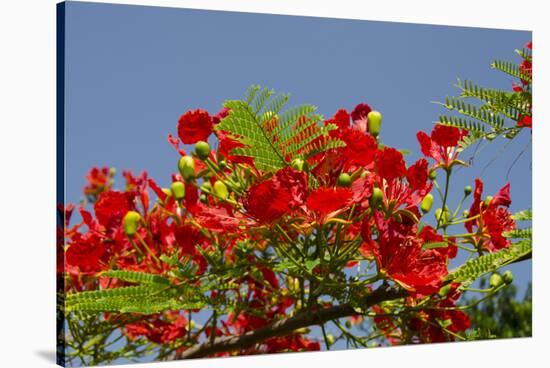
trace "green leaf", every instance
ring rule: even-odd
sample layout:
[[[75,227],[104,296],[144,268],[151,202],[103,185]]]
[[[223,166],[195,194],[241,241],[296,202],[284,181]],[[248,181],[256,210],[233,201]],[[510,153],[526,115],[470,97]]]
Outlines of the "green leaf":
[[[493,272],[500,268],[524,257],[530,254],[532,250],[531,241],[529,240],[524,240],[517,243],[510,245],[511,246],[493,253],[486,254],[471,260],[454,270],[450,272],[446,279],[447,281],[460,282],[467,284],[473,282],[479,277],[488,273]]]
[[[123,281],[132,282],[140,284],[153,284],[170,285],[170,281],[163,277],[158,275],[141,272],[130,271],[124,270],[109,270],[101,273],[101,275],[107,277],[119,279]]]
[[[318,258],[313,260],[308,260],[305,262],[305,266],[309,273],[311,273],[314,268],[320,263],[320,259]]]
[[[522,211],[521,211],[514,214],[512,217],[515,221],[528,221],[532,220],[532,211],[531,209],[527,209]]]
[[[328,132],[337,128],[333,123],[326,126],[320,124],[322,117],[316,113],[316,107],[311,105],[303,105],[289,109],[284,112],[281,111],[288,99],[287,95],[274,96],[274,90],[262,89],[258,86],[252,86],[248,91],[244,100],[230,100],[225,102],[224,106],[230,110],[228,115],[215,127],[216,130],[223,131],[245,146],[233,149],[231,154],[253,158],[256,168],[264,171],[273,172],[285,167],[295,158],[306,158],[314,154],[345,145],[340,140],[330,137]]]

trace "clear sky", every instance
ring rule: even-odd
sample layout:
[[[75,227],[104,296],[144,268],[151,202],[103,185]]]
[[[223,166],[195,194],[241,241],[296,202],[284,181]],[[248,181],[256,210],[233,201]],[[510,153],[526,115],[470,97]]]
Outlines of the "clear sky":
[[[258,84],[291,93],[291,104],[310,103],[318,106],[321,114],[328,118],[340,107],[350,110],[358,103],[365,102],[384,114],[382,139],[385,144],[412,151],[406,160],[411,163],[421,156],[415,135],[418,130],[430,131],[443,108],[432,103],[457,94],[456,79],[472,79],[485,86],[507,89],[511,87],[512,78],[491,69],[490,64],[494,58],[517,61],[514,48],[520,48],[531,39],[531,32],[381,22],[191,10],[182,9],[82,3],[69,2],[66,12],[66,202],[79,202],[86,173],[91,167],[104,165],[139,172],[144,169],[161,184],[167,186],[179,156],[166,140],[167,133],[175,133],[178,117],[188,109],[202,108],[216,114],[225,99],[241,98],[249,85]],[[485,194],[493,194],[510,179],[514,211],[531,207],[531,155],[530,132],[524,131],[511,145],[500,139],[483,150],[471,168],[461,170],[453,180],[456,195],[450,195],[451,206],[457,203],[464,187],[479,175],[485,179]],[[531,280],[531,266],[530,262],[513,267],[519,285]],[[512,163],[523,150],[523,154],[511,169]]]

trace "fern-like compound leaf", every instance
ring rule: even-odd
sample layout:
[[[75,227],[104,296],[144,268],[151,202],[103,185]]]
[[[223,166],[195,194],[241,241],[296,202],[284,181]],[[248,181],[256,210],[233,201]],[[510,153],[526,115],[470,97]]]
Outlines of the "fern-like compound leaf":
[[[102,276],[119,279],[123,281],[131,282],[141,284],[151,284],[170,285],[170,281],[167,279],[159,275],[151,274],[140,272],[124,270],[109,270],[102,273]]]
[[[468,284],[474,281],[478,278],[488,273],[493,272],[502,267],[520,259],[530,254],[532,250],[531,240],[524,240],[517,243],[513,244],[508,248],[503,249],[493,253],[486,254],[471,260],[449,273],[446,280]]]
[[[229,100],[223,105],[229,109],[229,114],[214,128],[227,133],[245,146],[233,149],[232,154],[251,157],[259,170],[270,172],[276,171],[289,165],[293,158],[306,158],[313,154],[344,146],[343,142],[335,138],[330,137],[328,133],[337,127],[332,124],[324,125],[320,124],[323,117],[316,113],[316,107],[311,105],[303,105],[281,112],[288,99],[288,95],[275,95],[273,91],[266,88],[262,89],[258,86],[252,86],[247,92],[244,100]]]

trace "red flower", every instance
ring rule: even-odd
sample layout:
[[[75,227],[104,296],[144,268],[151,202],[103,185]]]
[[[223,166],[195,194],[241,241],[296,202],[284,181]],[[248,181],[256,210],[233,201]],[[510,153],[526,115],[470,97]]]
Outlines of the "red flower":
[[[177,339],[185,336],[188,323],[185,317],[174,311],[174,312],[166,312],[163,320],[160,315],[155,315],[148,320],[141,322],[126,324],[124,329],[127,336],[133,340],[140,336],[144,336],[151,341],[158,344],[169,344]]]
[[[361,103],[357,105],[356,106],[351,114],[353,121],[356,121],[363,118],[366,118],[368,114],[372,111],[371,107],[367,104],[363,103]]]
[[[196,248],[198,246],[200,246],[207,240],[197,227],[190,225],[186,224],[182,226],[178,226],[175,230],[175,239],[178,245],[183,251],[183,255],[189,255],[194,256],[199,254]]]
[[[377,242],[370,238],[370,231],[366,231],[369,226],[368,221],[363,228],[362,235],[365,242],[362,250],[376,259],[379,270],[398,283],[404,288],[414,294],[427,295],[437,292],[440,288],[444,278],[447,274],[447,259],[445,254],[434,249],[422,249],[424,240],[416,235],[416,226],[412,226],[389,219],[385,219],[381,212],[376,212],[374,216],[379,235]]]
[[[193,144],[199,141],[206,141],[212,132],[213,127],[213,123],[212,119],[206,111],[199,109],[187,112],[181,116],[178,122],[178,135],[181,141],[185,144]]]
[[[121,220],[128,211],[136,209],[133,203],[134,196],[128,193],[116,191],[108,191],[102,193],[94,206],[95,215],[100,224],[107,228],[111,228],[120,225]]]
[[[231,207],[222,205],[218,206],[207,206],[202,204],[198,204],[194,216],[195,220],[202,226],[212,231],[232,233],[236,232],[240,221],[240,217],[232,211]]]
[[[349,128],[350,122],[350,116],[348,112],[344,109],[339,109],[332,118],[329,119],[325,121],[325,125],[332,124],[333,124],[337,125],[340,130],[345,130]]]
[[[478,218],[465,222],[465,227],[469,232],[473,232],[473,227],[477,226],[477,238],[482,248],[490,252],[505,248],[511,244],[509,240],[503,236],[503,233],[515,229],[515,223],[511,215],[507,208],[511,205],[510,192],[510,185],[509,183],[502,187],[499,191],[488,204],[481,200],[481,196],[483,191],[483,182],[477,178],[475,180],[474,199],[469,212],[469,218],[479,216]]]
[[[520,115],[520,119],[517,122],[517,126],[520,127],[525,127],[532,128],[532,118],[533,117],[529,116]]]
[[[300,335],[287,335],[289,336],[274,337],[267,340],[263,343],[266,347],[265,352],[267,353],[271,353],[287,351],[320,351],[320,343],[317,341],[311,340]]]
[[[312,192],[308,198],[306,203],[308,208],[309,209],[318,213],[322,217],[333,212],[346,207],[351,203],[353,192],[347,188],[327,188],[321,187]]]
[[[354,125],[357,130],[363,133],[367,132],[368,115],[372,110],[370,106],[363,103],[359,103],[355,108],[351,114],[352,119]]]
[[[420,144],[422,152],[425,156],[435,160],[437,164],[447,168],[454,164],[458,154],[456,147],[461,140],[468,134],[466,130],[440,124],[436,124],[433,129],[430,137],[424,132],[420,130],[417,134],[417,138]]]
[[[444,242],[444,237],[438,234],[431,226],[427,225],[423,227],[418,236],[422,239],[424,244],[431,243],[440,243]],[[442,246],[433,249],[435,250],[451,259],[456,257],[458,249],[456,245],[456,238],[450,238],[447,242],[447,246]]]
[[[94,274],[101,271],[103,262],[107,254],[107,247],[102,242],[102,240],[97,233],[88,232],[85,234],[75,233],[72,238],[65,254],[67,272],[74,275],[85,274],[83,275]]]
[[[356,166],[365,166],[371,164],[374,160],[377,149],[377,144],[375,139],[370,135],[365,134],[356,129],[348,129],[341,137],[347,146],[343,148],[343,162],[344,160],[343,169],[348,171]]]
[[[93,167],[86,176],[88,183],[84,189],[84,196],[97,196],[103,192],[111,189],[113,183],[114,171],[113,171],[107,167],[97,168],[98,167]]]
[[[398,150],[389,147],[385,147],[384,149],[378,152],[376,161],[375,165],[379,176],[387,180],[387,181],[391,181],[396,178],[404,176],[406,172],[406,168],[403,156]]]
[[[526,75],[530,78],[532,78],[532,64],[531,60],[527,59],[524,59],[519,66],[520,72]],[[527,80],[523,80],[522,78],[522,83],[525,85],[531,83]]]
[[[417,190],[425,187],[426,183],[428,179],[428,162],[422,158],[416,162],[408,168],[406,174],[407,180],[409,184],[413,190]]]
[[[260,183],[256,183],[250,187],[243,201],[247,213],[261,222],[273,222],[285,214],[295,209],[303,204],[307,195],[307,179],[305,173],[287,167],[279,171],[271,178]]]

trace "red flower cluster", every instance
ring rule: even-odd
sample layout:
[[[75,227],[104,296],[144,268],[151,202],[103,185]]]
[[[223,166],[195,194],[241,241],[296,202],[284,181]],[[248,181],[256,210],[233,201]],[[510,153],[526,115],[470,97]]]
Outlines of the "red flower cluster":
[[[217,308],[230,300],[227,314],[213,317],[215,326],[195,327],[181,310],[141,316],[116,316],[126,322],[122,330],[130,340],[143,337],[156,344],[171,344],[177,341],[183,353],[188,345],[179,343],[190,338],[195,344],[215,336],[242,335],[301,311],[307,303],[308,311],[342,302],[337,298],[344,289],[362,297],[374,291],[372,285],[348,287],[350,266],[368,267],[359,277],[386,281],[406,296],[407,307],[416,308],[405,323],[399,325],[390,317],[380,317],[374,320],[391,341],[398,341],[391,332],[407,327],[418,342],[444,341],[469,327],[469,319],[461,312],[449,309],[458,299],[457,285],[444,297],[436,296],[447,284],[448,264],[457,254],[457,240],[446,232],[440,233],[441,225],[427,226],[425,199],[433,199],[430,171],[442,168],[448,173],[459,163],[458,147],[468,132],[436,123],[430,135],[419,131],[417,135],[423,155],[434,161],[432,167],[424,157],[408,166],[400,150],[379,144],[378,132],[370,134],[367,127],[381,116],[365,104],[359,104],[350,115],[344,108],[323,123],[337,126],[327,133],[346,144],[324,151],[301,151],[294,157],[284,157],[279,170],[263,171],[255,167],[253,157],[238,156],[233,150],[244,145],[236,135],[217,130],[218,149],[199,154],[198,144],[194,153],[187,154],[178,146],[208,140],[215,126],[231,112],[224,108],[215,117],[200,109],[186,112],[177,123],[178,138],[168,137],[182,156],[178,165],[181,174],[174,174],[164,189],[144,172],[137,176],[127,171],[122,174],[127,183],[124,192],[112,189],[112,172],[104,168],[91,170],[86,191],[92,206],[80,208],[81,223],[69,228],[70,208],[66,208],[65,243],[67,289],[71,291],[126,287],[124,282],[103,277],[99,272],[112,269],[144,272],[165,277],[175,286],[188,284],[200,291],[203,285],[216,284],[222,274],[224,286],[201,293],[201,297]],[[510,245],[504,234],[515,226],[508,209],[510,203],[509,184],[502,188],[494,198],[481,201],[483,183],[477,179],[474,198],[465,226],[477,243],[479,250],[494,251]],[[296,330],[286,336],[271,337],[253,347],[241,349],[239,354],[320,349],[319,341],[306,337],[304,331]],[[279,118],[273,115],[264,128],[268,130],[278,126]],[[371,310],[382,314],[386,306],[378,305]]]

